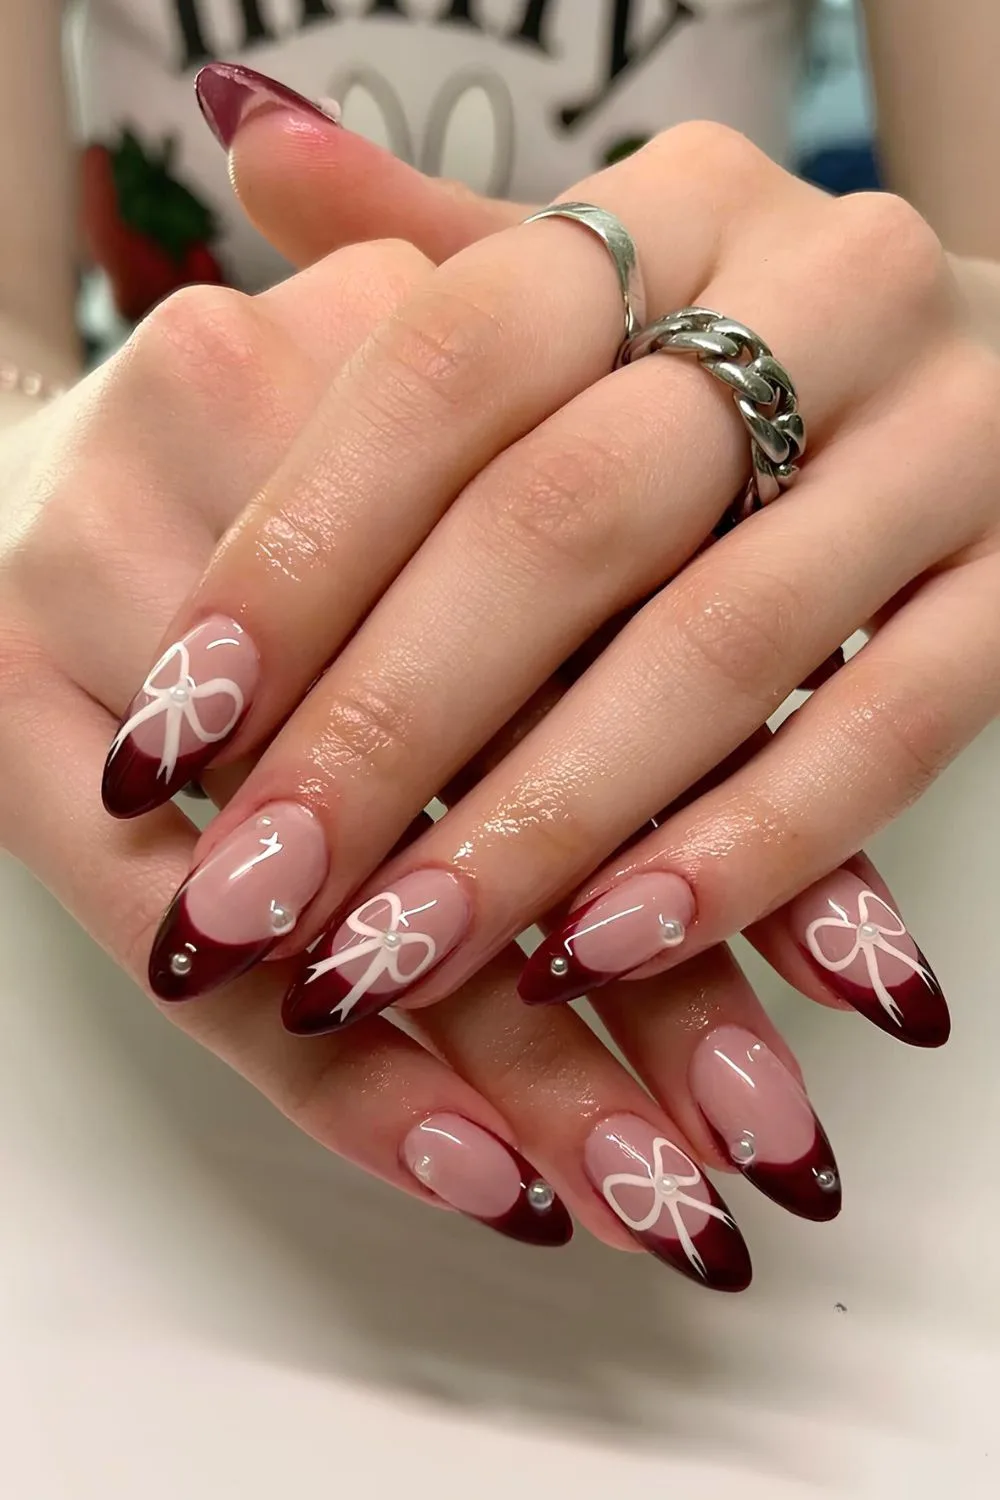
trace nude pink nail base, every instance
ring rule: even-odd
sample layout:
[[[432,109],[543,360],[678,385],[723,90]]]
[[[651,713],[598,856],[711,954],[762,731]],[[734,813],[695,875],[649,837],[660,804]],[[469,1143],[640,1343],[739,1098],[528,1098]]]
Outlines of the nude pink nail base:
[[[286,1028],[299,1035],[318,1035],[335,1031],[384,1010],[445,959],[462,939],[471,924],[472,912],[464,884],[457,876],[439,867],[413,871],[387,889],[363,901],[341,924],[333,926],[313,950],[283,1002],[283,1018]]]
[[[259,676],[259,658],[255,647],[240,625],[224,616],[212,617],[169,646],[150,671],[125,716],[110,749],[103,773],[102,798],[106,811],[118,818],[132,818],[162,806],[200,774],[235,734],[250,707]]]
[[[838,1214],[842,1205],[841,1177],[829,1142],[799,1082],[761,1040],[744,1028],[724,1025],[705,1037],[694,1053],[689,1068],[689,1082],[693,1096],[721,1152],[758,1190],[794,1214],[816,1221],[828,1221]]]
[[[795,940],[823,982],[878,1027],[910,1045],[935,1048],[944,1044],[950,1033],[950,1015],[937,979],[896,910],[849,869],[841,869],[803,893],[791,906],[789,921]]]
[[[668,950],[681,948],[695,913],[694,897],[688,884],[677,874],[653,871],[625,879],[576,911],[540,945],[524,967],[518,986],[519,997],[529,1005],[565,1002],[592,993],[595,989],[623,977]]]
[[[180,887],[163,919],[153,944],[149,965],[149,987],[161,1000],[186,1001],[231,981],[262,959],[278,942],[289,935],[325,880],[330,860],[322,826],[305,807],[293,802],[268,804],[229,835]]]
[[[748,1248],[727,1206],[697,1164],[683,1150],[638,1116],[623,1114],[606,1119],[591,1133],[584,1147],[584,1167],[591,1184],[644,1249],[700,1285],[717,1290],[736,1292],[745,1289],[753,1278]]]
[[[567,1244],[573,1235],[573,1223],[562,1201],[525,1158],[487,1129],[453,1113],[438,1113],[413,1128],[404,1140],[401,1155],[406,1166],[423,1186],[456,1209],[506,1237],[543,1247],[557,1247]]]

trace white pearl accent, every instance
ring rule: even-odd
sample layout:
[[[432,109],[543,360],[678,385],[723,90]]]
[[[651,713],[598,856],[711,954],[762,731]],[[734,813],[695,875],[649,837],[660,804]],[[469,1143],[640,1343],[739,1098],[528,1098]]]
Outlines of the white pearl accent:
[[[169,963],[170,970],[176,977],[185,977],[191,972],[192,964],[192,956],[185,952],[179,951],[172,954]]]
[[[551,1208],[555,1200],[555,1193],[552,1187],[545,1181],[538,1179],[530,1184],[525,1193],[531,1208],[539,1212],[545,1212]]]
[[[869,922],[865,922],[860,924],[857,930],[859,938],[863,941],[871,942],[876,940],[880,935],[880,929],[875,923]]]
[[[563,956],[558,956],[553,958],[550,964],[550,973],[554,976],[560,978],[566,976],[569,970],[569,962],[567,958]]]
[[[666,919],[659,917],[660,939],[664,946],[670,947],[678,945],[684,941],[686,934],[686,929],[683,923],[674,919]]]
[[[169,689],[169,695],[172,702],[178,705],[186,705],[190,700],[191,694],[189,688],[181,684],[178,684]]]
[[[394,931],[389,931],[384,934],[382,940],[383,946],[388,949],[393,950],[398,949],[401,945],[401,937],[399,933]]]
[[[755,1140],[751,1131],[745,1131],[738,1140],[733,1143],[730,1149],[730,1156],[734,1163],[741,1166],[748,1166],[753,1162],[756,1156]]]
[[[666,1196],[672,1196],[677,1193],[680,1185],[676,1176],[669,1174],[664,1174],[659,1177],[658,1182],[659,1191]]]
[[[297,918],[296,912],[276,901],[272,901],[270,905],[270,925],[274,934],[280,936],[290,931],[295,925]]]
[[[831,1169],[827,1168],[820,1171],[815,1174],[815,1179],[818,1187],[825,1192],[831,1192],[836,1190],[839,1184],[838,1174]]]

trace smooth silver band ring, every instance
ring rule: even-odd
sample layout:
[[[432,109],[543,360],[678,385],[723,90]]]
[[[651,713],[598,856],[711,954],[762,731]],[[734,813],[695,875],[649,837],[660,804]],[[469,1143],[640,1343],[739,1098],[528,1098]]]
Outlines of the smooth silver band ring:
[[[625,341],[632,339],[641,328],[645,318],[646,301],[644,284],[634,240],[620,220],[610,212],[592,204],[567,202],[552,204],[529,217],[523,222],[531,223],[553,218],[567,219],[583,226],[600,240],[610,255],[618,276],[624,311]]]
[[[769,503],[795,480],[806,445],[806,431],[792,380],[763,340],[746,325],[704,308],[690,306],[657,321],[628,340],[619,353],[618,366],[627,365],[649,354],[695,354],[706,370],[732,390],[735,404],[751,438],[752,476],[746,491],[734,502],[715,531],[718,536]]]

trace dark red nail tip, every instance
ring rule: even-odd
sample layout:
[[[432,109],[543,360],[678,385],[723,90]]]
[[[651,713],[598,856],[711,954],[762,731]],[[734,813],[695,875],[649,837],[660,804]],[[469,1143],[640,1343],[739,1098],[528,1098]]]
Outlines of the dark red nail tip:
[[[327,934],[322,946],[307,955],[300,973],[287,991],[282,1004],[282,1023],[289,1032],[302,1037],[316,1037],[340,1031],[388,1008],[400,997],[398,992],[385,995],[370,994],[354,1005],[346,1015],[339,1017],[335,1012],[354,986],[335,970],[316,980],[310,980],[309,967],[318,957],[329,956],[332,934]]]
[[[507,1237],[538,1247],[558,1248],[567,1244],[573,1237],[573,1221],[561,1199],[526,1159],[506,1142],[500,1141],[517,1166],[521,1177],[521,1188],[515,1204],[505,1215],[494,1219],[481,1218],[476,1221]]]
[[[787,1211],[814,1222],[827,1222],[837,1217],[842,1207],[842,1184],[835,1156],[825,1133],[817,1120],[813,1143],[809,1152],[794,1162],[771,1162],[758,1158],[745,1165],[732,1159],[725,1138],[706,1121],[711,1134],[722,1156],[731,1162],[760,1192]]]
[[[600,897],[577,909],[560,928],[546,937],[527,961],[518,980],[517,991],[522,1001],[530,1006],[563,1003],[585,996],[620,977],[612,974],[600,974],[584,966],[576,957],[572,939],[577,928]]]
[[[826,985],[872,1023],[890,1035],[910,1045],[925,1048],[939,1048],[948,1041],[951,1029],[950,1013],[940,985],[922,953],[917,949],[922,970],[900,984],[885,986],[902,1019],[897,1019],[886,1009],[873,989],[850,980],[841,974],[831,973],[804,950],[816,973]]]
[[[712,1217],[698,1233],[691,1236],[691,1242],[699,1263],[693,1263],[677,1239],[651,1230],[640,1233],[633,1232],[633,1237],[650,1254],[705,1288],[725,1292],[741,1292],[752,1282],[752,1265],[748,1247],[725,1202],[706,1178],[712,1206],[725,1213],[726,1219]]]
[[[169,776],[161,775],[159,758],[147,754],[136,747],[130,737],[106,760],[102,778],[101,795],[105,810],[116,819],[126,820],[140,816],[164,805],[188,786],[219,749],[217,745],[209,747],[202,753],[178,757],[173,773]]]
[[[251,115],[267,108],[276,109],[285,108],[333,124],[337,123],[311,100],[266,75],[238,64],[214,63],[204,66],[195,79],[196,96],[204,118],[225,151],[229,150],[239,130]]]
[[[173,1002],[190,1000],[233,981],[249,970],[275,946],[277,939],[239,945],[222,943],[205,935],[192,922],[185,903],[186,886],[182,886],[164,915],[153,943],[148,968],[148,980],[151,991],[161,1000]]]

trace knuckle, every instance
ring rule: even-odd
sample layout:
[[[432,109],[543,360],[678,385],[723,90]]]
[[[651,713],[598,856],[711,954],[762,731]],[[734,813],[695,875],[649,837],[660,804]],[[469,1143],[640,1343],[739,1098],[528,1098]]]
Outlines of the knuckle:
[[[895,194],[871,192],[850,195],[829,205],[839,224],[837,246],[845,249],[848,275],[858,274],[861,285],[871,287],[873,278],[877,280],[879,293],[914,310],[938,299],[948,285],[946,256],[941,241],[928,223],[910,203]]]
[[[386,381],[394,406],[424,426],[428,417],[428,407],[447,416],[474,408],[494,385],[504,332],[502,313],[469,293],[453,288],[443,289],[439,284],[410,299],[401,310],[384,325],[387,372],[380,367],[380,379]]]
[[[369,773],[376,768],[384,774],[390,773],[406,757],[410,736],[410,716],[405,706],[393,693],[374,685],[368,686],[359,681],[329,699],[323,706],[323,721],[317,747],[318,758],[325,766],[342,770],[360,765]]]
[[[768,709],[776,708],[786,696],[782,663],[787,657],[788,643],[799,638],[805,616],[801,598],[788,580],[766,573],[745,573],[708,592],[683,585],[674,604],[670,591],[664,596],[675,611],[674,629],[679,639],[677,660],[691,662],[721,680],[727,690],[734,691]]]
[[[257,365],[260,356],[262,325],[249,296],[227,288],[212,286],[193,286],[180,289],[155,307],[137,328],[123,351],[123,366],[145,373],[172,378],[181,375],[189,385],[193,380],[199,389],[214,390],[223,382]]]
[[[393,315],[426,283],[435,270],[434,263],[415,246],[401,240],[385,240],[351,245],[336,252],[338,285],[351,288],[352,292],[370,312],[372,329],[382,319]]]
[[[870,756],[885,766],[888,752],[888,774],[894,786],[893,805],[901,810],[920,798],[961,746],[953,720],[942,701],[914,696],[901,700],[896,696],[878,695],[855,709],[854,719],[860,735],[868,742]]]
[[[700,174],[720,179],[728,184],[745,178],[750,173],[756,179],[766,171],[776,170],[770,159],[741,132],[720,122],[709,120],[693,120],[679,123],[660,133],[643,149],[655,154],[666,153],[684,160],[688,167]]]
[[[547,450],[542,442],[536,443],[526,467],[527,477],[512,488],[506,485],[501,489],[488,482],[474,504],[485,509],[487,526],[499,548],[537,559],[537,565],[549,569],[555,557],[573,573],[590,572],[596,564],[613,567],[618,560],[628,556],[629,527],[625,508],[615,499],[620,490],[620,466],[615,454],[605,444],[577,435],[572,445]]]

